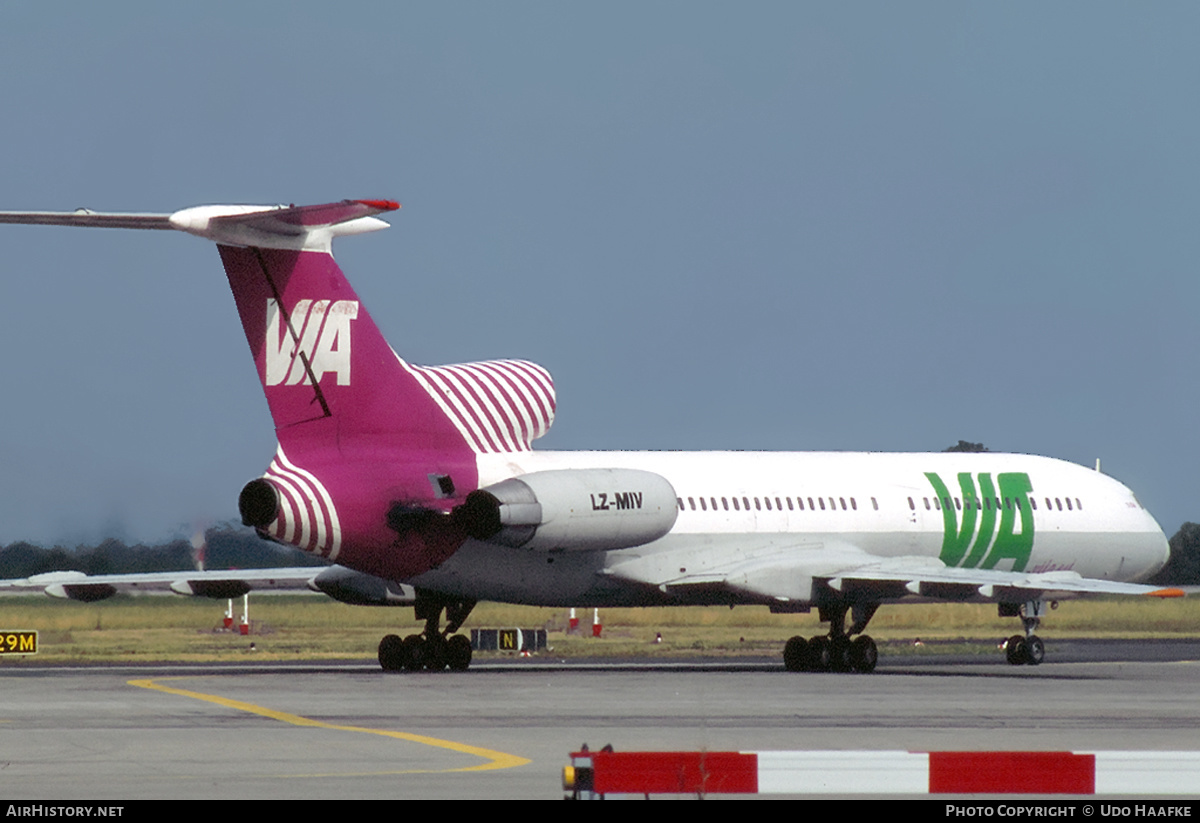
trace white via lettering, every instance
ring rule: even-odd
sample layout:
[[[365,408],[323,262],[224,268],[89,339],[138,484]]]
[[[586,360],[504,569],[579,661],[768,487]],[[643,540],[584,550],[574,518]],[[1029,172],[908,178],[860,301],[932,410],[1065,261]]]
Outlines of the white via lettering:
[[[357,318],[358,301],[299,300],[290,311],[290,330],[275,299],[268,299],[265,348],[265,386],[310,384],[308,370],[319,383],[325,373],[335,372],[338,386],[350,385],[351,353],[351,321]]]

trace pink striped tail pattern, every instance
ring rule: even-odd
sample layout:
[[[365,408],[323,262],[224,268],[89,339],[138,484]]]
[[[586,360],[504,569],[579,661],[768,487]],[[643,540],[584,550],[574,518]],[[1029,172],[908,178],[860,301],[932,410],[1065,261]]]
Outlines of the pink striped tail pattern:
[[[263,529],[271,538],[335,561],[341,548],[342,536],[338,515],[329,493],[321,482],[311,473],[291,463],[280,446],[264,477],[269,480],[278,493],[277,518]]]
[[[521,360],[496,360],[436,367],[413,366],[400,359],[401,363],[439,406],[475,453],[530,451],[533,440],[543,436],[553,422],[556,402],[553,381],[546,369],[534,363]]]

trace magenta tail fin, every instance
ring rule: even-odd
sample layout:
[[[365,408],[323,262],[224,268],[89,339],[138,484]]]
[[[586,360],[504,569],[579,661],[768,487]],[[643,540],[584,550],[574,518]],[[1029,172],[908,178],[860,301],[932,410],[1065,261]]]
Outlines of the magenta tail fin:
[[[392,434],[420,440],[409,445],[437,450],[464,448],[462,437],[427,392],[393,352],[328,252],[265,248],[240,248],[221,244],[220,253],[281,442],[325,431],[336,422],[337,437],[353,437],[370,434]]]
[[[441,367],[412,367],[395,354],[371,319],[328,250],[329,240],[362,222],[362,206],[374,211],[390,204],[385,201],[347,201],[342,204],[224,217],[224,231],[237,226],[238,236],[259,245],[219,243],[220,252],[279,436],[282,444],[312,436],[327,437],[332,425],[340,442],[364,436],[378,439],[378,444],[425,451],[479,453],[527,450],[552,424],[555,405],[553,382],[545,369],[526,361],[500,360]],[[212,235],[214,219],[208,219],[204,233]],[[330,226],[331,218],[349,221]]]

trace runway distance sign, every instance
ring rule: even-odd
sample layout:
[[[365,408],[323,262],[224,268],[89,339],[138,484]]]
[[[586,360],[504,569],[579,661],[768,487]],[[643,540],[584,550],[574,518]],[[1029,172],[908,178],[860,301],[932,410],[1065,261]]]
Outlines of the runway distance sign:
[[[34,630],[19,630],[17,631],[0,631],[0,654],[37,654],[38,632]]]

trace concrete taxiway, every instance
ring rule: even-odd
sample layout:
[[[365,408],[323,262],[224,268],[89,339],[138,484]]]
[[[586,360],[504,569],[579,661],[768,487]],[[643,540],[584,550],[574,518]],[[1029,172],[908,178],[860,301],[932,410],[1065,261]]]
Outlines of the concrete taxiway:
[[[388,675],[371,665],[164,666],[149,668],[0,666],[0,797],[42,800],[173,798],[561,798],[560,773],[569,752],[584,743],[626,750],[1200,750],[1200,643],[1104,641],[1077,645],[1063,642],[1051,646],[1057,657],[1039,667],[1011,667],[997,660],[884,659],[874,675],[788,674],[775,661],[725,663],[702,661],[668,665],[559,662],[547,659],[479,665],[464,673]]]

